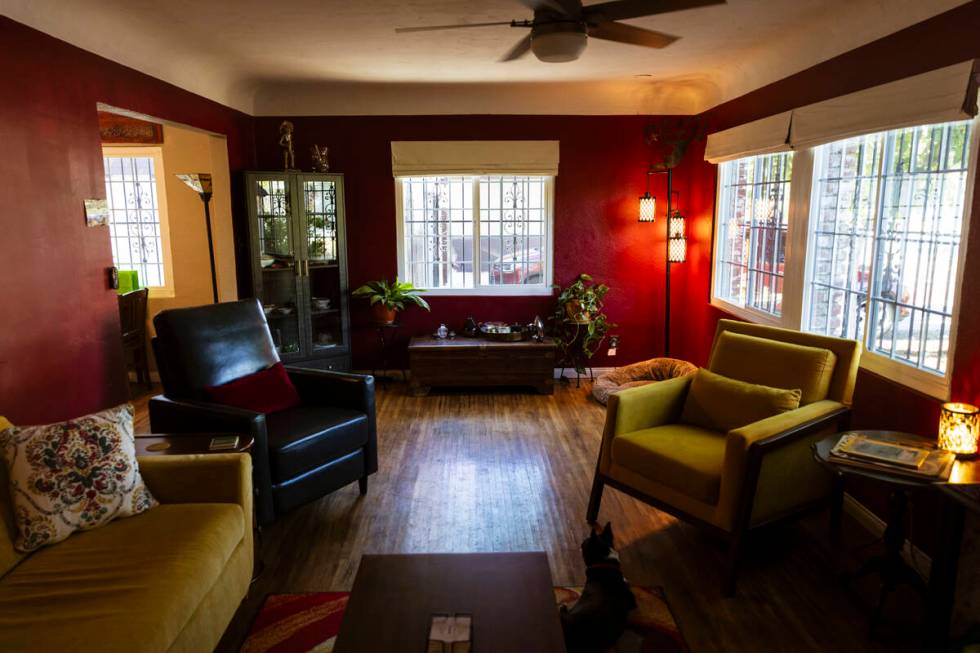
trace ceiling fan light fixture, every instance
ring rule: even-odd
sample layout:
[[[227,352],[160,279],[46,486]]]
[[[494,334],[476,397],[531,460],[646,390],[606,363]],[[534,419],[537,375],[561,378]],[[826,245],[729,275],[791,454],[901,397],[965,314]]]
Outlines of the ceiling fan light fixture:
[[[569,30],[544,31],[540,33],[532,33],[531,49],[536,58],[543,62],[554,63],[567,62],[577,60],[586,48],[588,36],[584,29],[572,29]]]

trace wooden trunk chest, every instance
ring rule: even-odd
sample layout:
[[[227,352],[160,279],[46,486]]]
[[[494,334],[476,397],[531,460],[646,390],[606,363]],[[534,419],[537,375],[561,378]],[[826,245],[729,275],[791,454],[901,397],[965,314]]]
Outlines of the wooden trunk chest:
[[[542,341],[496,342],[478,338],[457,337],[453,339],[442,339],[431,337],[414,337],[408,346],[412,389],[416,395],[425,395],[432,386],[529,386],[544,394],[551,394],[553,390],[556,344],[549,337]]]

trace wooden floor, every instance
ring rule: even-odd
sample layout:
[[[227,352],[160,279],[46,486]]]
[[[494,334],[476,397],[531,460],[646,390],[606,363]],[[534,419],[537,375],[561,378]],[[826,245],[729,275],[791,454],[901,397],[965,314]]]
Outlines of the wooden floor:
[[[587,398],[585,387],[560,386],[553,396],[503,392],[437,393],[419,399],[411,396],[402,382],[378,391],[379,472],[371,478],[369,495],[360,497],[355,484],[296,511],[262,533],[261,552],[266,568],[226,632],[219,651],[237,651],[264,597],[270,593],[349,590],[362,553],[461,552],[545,550],[549,555],[554,584],[581,584],[585,578],[578,545],[587,533],[584,518],[605,410]],[[914,624],[904,623],[905,613],[917,613],[914,598],[898,594],[888,613],[895,617],[881,636],[885,643],[869,641],[866,615],[875,587],[847,591],[833,574],[834,564],[824,539],[826,517],[820,514],[804,522],[761,533],[753,539],[736,598],[722,598],[719,580],[726,559],[723,545],[699,530],[608,488],[599,518],[612,522],[626,575],[633,584],[662,585],[692,651],[914,651]],[[851,549],[874,540],[850,523],[845,539]],[[138,424],[146,425],[143,400]]]

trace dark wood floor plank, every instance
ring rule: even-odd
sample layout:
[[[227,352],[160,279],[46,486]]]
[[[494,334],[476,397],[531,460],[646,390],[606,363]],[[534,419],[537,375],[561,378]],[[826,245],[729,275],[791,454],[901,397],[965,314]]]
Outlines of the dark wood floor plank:
[[[266,569],[226,632],[219,651],[237,651],[266,594],[351,589],[360,557],[366,553],[474,552],[542,550],[548,552],[554,584],[582,584],[585,576],[579,546],[588,531],[584,519],[605,411],[588,398],[588,389],[560,384],[552,397],[504,391],[437,391],[426,397],[411,397],[406,383],[394,383],[378,392],[379,472],[371,478],[368,496],[360,497],[356,483],[292,513],[261,534],[261,550]],[[865,604],[836,580],[826,542],[826,515],[758,534],[749,543],[749,555],[735,598],[722,598],[719,583],[726,561],[724,545],[698,529],[607,488],[599,519],[612,521],[627,578],[634,584],[663,586],[693,653],[724,651],[869,651],[914,650],[914,639],[896,636],[885,644],[868,641]],[[138,430],[147,430],[145,399],[138,400]],[[851,542],[869,537],[851,524],[844,534]]]

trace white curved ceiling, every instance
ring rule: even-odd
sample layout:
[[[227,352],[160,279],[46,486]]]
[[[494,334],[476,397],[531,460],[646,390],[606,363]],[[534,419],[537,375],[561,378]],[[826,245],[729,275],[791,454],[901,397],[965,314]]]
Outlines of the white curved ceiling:
[[[395,35],[393,27],[522,19],[531,15],[517,0],[278,0],[0,0],[3,14],[76,45],[253,115],[354,115],[488,113],[531,114],[694,114],[964,3],[960,0],[733,0],[727,4],[627,21],[683,37],[667,49],[653,50],[591,39],[580,61],[562,64],[544,64],[530,56],[517,62],[497,63],[497,59],[525,33],[507,26]]]

